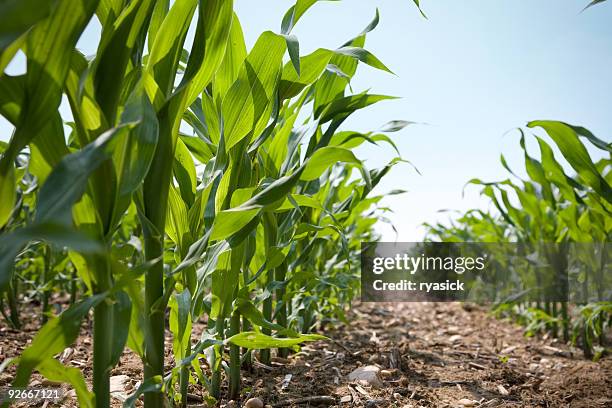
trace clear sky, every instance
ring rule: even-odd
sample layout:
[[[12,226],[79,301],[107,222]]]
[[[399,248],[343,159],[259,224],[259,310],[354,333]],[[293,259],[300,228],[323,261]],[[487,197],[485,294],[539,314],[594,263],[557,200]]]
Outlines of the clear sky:
[[[406,165],[397,165],[378,188],[379,193],[399,188],[409,190],[408,194],[385,198],[383,204],[395,211],[390,216],[399,233],[399,240],[413,241],[422,239],[421,223],[445,219],[450,215],[437,212],[442,209],[464,210],[476,207],[486,207],[486,200],[479,197],[477,188],[471,186],[462,199],[462,190],[465,182],[474,177],[494,181],[508,176],[499,163],[499,155],[503,152],[513,168],[522,169],[522,156],[516,133],[507,132],[534,119],[556,119],[584,126],[606,141],[612,141],[612,1],[579,13],[588,0],[469,0],[421,0],[429,20],[422,19],[411,0],[346,0],[338,2],[321,2],[312,7],[295,28],[303,55],[320,47],[335,48],[361,31],[369,22],[379,7],[381,20],[376,30],[368,35],[366,47],[395,72],[396,76],[362,66],[351,84],[356,92],[368,89],[372,92],[400,96],[401,100],[385,101],[358,113],[348,120],[345,129],[365,131],[374,130],[390,120],[402,119],[429,124],[411,126],[393,135],[404,158],[413,162],[423,174],[419,175]],[[241,21],[249,48],[263,30],[279,31],[282,15],[293,2],[277,0],[236,0],[236,9]],[[358,150],[358,155],[371,168],[382,166],[393,157],[392,149],[366,146]],[[93,26],[78,44],[86,53],[93,54],[99,30]],[[0,117],[0,140],[6,140],[11,130]],[[387,240],[395,240],[395,235],[390,228],[380,224],[379,230]],[[20,64],[14,63],[10,72],[18,72]]]

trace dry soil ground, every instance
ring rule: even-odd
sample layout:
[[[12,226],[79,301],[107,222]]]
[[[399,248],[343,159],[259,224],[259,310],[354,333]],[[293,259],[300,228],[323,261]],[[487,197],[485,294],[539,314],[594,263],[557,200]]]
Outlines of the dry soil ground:
[[[554,339],[546,338],[524,338],[522,328],[489,316],[484,308],[453,303],[408,303],[404,304],[357,304],[349,314],[350,324],[337,326],[324,332],[332,340],[309,344],[287,359],[275,358],[269,367],[255,362],[252,372],[244,372],[242,401],[220,401],[221,406],[238,407],[249,398],[259,398],[267,405],[274,407],[327,405],[341,407],[360,406],[369,407],[612,407],[612,358],[608,357],[594,363],[583,359],[580,353]],[[121,399],[138,385],[142,375],[140,360],[127,350],[113,371],[115,392],[112,405],[121,406]],[[18,332],[4,326],[0,327],[0,360],[16,355],[29,343],[38,325],[26,322],[25,330]],[[66,364],[82,368],[89,382],[91,375],[91,344],[87,336],[90,326],[84,326],[82,335],[75,344],[58,357]],[[364,366],[376,366],[380,383],[376,386],[348,380],[348,374]],[[190,391],[190,405],[203,406],[203,390],[194,386]],[[0,387],[10,384],[13,368],[0,374]],[[75,398],[67,397],[58,406],[77,406]],[[45,384],[40,377],[34,376],[33,381]]]

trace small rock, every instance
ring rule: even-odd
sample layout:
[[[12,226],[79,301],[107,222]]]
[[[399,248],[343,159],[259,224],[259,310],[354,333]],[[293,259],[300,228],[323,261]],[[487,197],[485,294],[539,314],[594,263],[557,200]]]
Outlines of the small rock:
[[[380,377],[384,379],[389,378],[393,376],[397,373],[398,370],[397,369],[393,369],[387,370],[388,369],[384,369],[379,372]]]
[[[461,341],[462,337],[461,335],[455,334],[457,335],[452,335],[449,339],[449,340],[451,343],[455,343]]]
[[[365,405],[365,408],[375,408],[380,405],[384,403],[385,403],[385,401],[380,399],[372,399],[374,400],[370,400],[366,401]]]
[[[246,401],[245,406],[245,408],[264,408],[264,405],[261,399],[254,397],[256,398],[252,398]]]
[[[225,406],[225,408],[237,408],[237,404],[238,405],[235,400],[230,400],[230,402],[229,400]]]
[[[130,380],[129,376],[125,375],[119,375],[115,376],[111,376],[110,379],[110,391],[111,393],[116,392],[121,392],[125,391],[126,387]]]
[[[365,385],[375,387],[380,387],[383,385],[378,375],[381,369],[372,365],[360,367],[351,372],[348,376],[348,380],[362,383]]]
[[[457,404],[464,407],[472,407],[476,406],[478,402],[476,401],[465,398],[463,399],[459,399],[461,400],[457,401]]]
[[[497,387],[498,392],[503,396],[507,396],[509,395],[509,391],[502,385],[500,383]]]
[[[398,401],[401,400],[402,396],[400,393],[395,392],[394,394],[393,392],[393,398]]]
[[[341,396],[340,403],[350,403],[352,400],[352,396],[350,395],[346,395],[342,397]]]

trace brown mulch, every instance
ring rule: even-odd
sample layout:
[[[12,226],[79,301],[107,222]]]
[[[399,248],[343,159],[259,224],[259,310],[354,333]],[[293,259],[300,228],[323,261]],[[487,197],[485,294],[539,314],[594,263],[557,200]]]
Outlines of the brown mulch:
[[[331,340],[308,344],[287,359],[276,357],[269,367],[256,362],[251,372],[243,372],[243,393],[240,403],[221,400],[219,405],[237,407],[249,398],[258,397],[268,406],[306,406],[413,407],[612,407],[612,357],[606,357],[596,363],[585,360],[579,352],[556,339],[523,337],[523,329],[509,322],[494,319],[482,307],[453,303],[357,304],[348,315],[350,325],[341,324],[324,332]],[[38,327],[38,323],[32,318],[21,331],[12,330],[0,321],[0,361],[15,356],[28,344]],[[91,379],[91,340],[87,337],[91,329],[86,323],[77,342],[58,357],[65,364],[81,368],[87,380]],[[140,359],[127,350],[112,375],[127,375],[125,394],[134,390],[142,376]],[[380,367],[383,387],[377,388],[347,381],[347,375],[356,368],[367,364]],[[203,406],[204,394],[202,387],[192,385],[190,392],[193,406]],[[0,377],[0,387],[10,385],[15,368],[10,366]],[[75,398],[67,397],[58,406],[77,406]],[[34,375],[34,385],[46,384],[42,378]],[[113,401],[113,406],[121,406],[121,393]],[[173,364],[168,345],[168,365]]]

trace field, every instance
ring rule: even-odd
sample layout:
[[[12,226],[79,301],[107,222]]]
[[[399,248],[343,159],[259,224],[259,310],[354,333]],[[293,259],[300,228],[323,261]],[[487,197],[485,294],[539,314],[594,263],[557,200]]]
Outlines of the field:
[[[609,356],[612,324],[612,143],[584,127],[555,120],[534,120],[515,130],[522,169],[512,168],[502,153],[500,163],[508,178],[494,182],[476,173],[465,188],[480,189],[483,206],[423,225],[425,234],[414,259],[439,258],[440,267],[425,278],[445,280],[442,256],[472,290],[463,302],[389,302],[390,292],[370,302],[366,269],[382,239],[377,226],[389,222],[386,198],[405,194],[404,189],[380,190],[394,170],[411,167],[396,144],[399,132],[416,123],[401,119],[353,131],[351,120],[373,106],[396,103],[395,97],[353,87],[363,66],[381,76],[394,72],[366,46],[366,38],[381,23],[378,9],[369,23],[336,49],[321,48],[304,55],[293,29],[318,1],[300,0],[289,4],[277,31],[264,31],[250,47],[232,0],[6,0],[0,8],[0,113],[11,129],[0,146],[0,404],[26,406],[134,407],[209,406],[260,408],[265,406],[514,407],[603,407],[612,405],[612,361]],[[94,55],[85,55],[76,45],[92,20],[100,24]],[[376,169],[358,153],[373,145],[386,164]],[[486,258],[489,275],[462,274]],[[62,394],[45,400],[31,392],[45,388]],[[21,56],[24,60],[24,74],[6,73]],[[422,3],[416,0],[409,3],[422,19],[428,19]],[[604,0],[588,3],[584,12],[597,12]],[[457,245],[466,244],[479,253],[456,253]],[[401,273],[400,261],[379,273]]]

